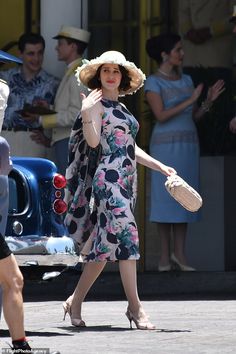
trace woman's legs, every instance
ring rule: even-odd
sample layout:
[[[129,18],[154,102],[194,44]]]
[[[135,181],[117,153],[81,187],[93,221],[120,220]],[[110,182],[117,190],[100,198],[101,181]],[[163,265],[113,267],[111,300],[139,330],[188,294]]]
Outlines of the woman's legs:
[[[130,311],[135,314],[138,314],[141,307],[140,299],[139,298],[137,288],[137,278],[136,261],[134,260],[125,260],[123,261],[119,261],[119,266],[121,279],[128,302]]]
[[[119,265],[121,278],[126,296],[128,301],[128,312],[127,316],[130,321],[134,321],[137,327],[141,329],[153,329],[155,328],[149,321],[143,309],[138,295],[137,287],[136,260],[125,260],[123,261],[119,261]],[[83,271],[81,275],[80,279],[72,296],[73,297],[70,310],[71,319],[81,320],[81,310],[82,304],[89,290],[97,278],[105,267],[106,262],[102,262],[96,263],[90,262],[92,263],[86,263]],[[70,299],[66,300],[70,302]]]
[[[185,254],[185,243],[187,231],[187,223],[178,223],[174,224],[173,225],[174,246],[174,250],[173,252],[175,256],[179,261],[181,264],[186,265],[187,263],[186,257]]]
[[[159,266],[166,266],[170,264],[170,241],[172,228],[172,224],[170,223],[157,223],[159,236],[160,236],[160,242],[161,252],[159,262]]]
[[[89,262],[85,264],[84,268],[77,285],[72,296],[73,296],[73,298],[71,308],[71,312],[72,318],[82,319],[81,318],[81,311],[82,303],[84,300],[89,290],[104,268],[106,264],[105,260],[104,262]]]
[[[128,308],[126,314],[130,322],[134,321],[138,329],[147,330],[152,330],[156,327],[149,321],[147,316],[145,312],[142,307],[138,294],[137,287],[137,281],[136,260],[125,260],[123,261],[119,261],[119,266],[121,278],[124,289],[128,302]]]

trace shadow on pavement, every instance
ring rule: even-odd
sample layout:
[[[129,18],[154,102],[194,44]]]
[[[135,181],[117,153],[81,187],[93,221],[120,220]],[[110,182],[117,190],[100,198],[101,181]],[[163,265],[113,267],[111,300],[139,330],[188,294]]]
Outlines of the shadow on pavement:
[[[26,331],[26,335],[29,336],[47,337],[65,336],[71,336],[71,334],[69,332],[68,334],[56,332],[50,332],[46,331],[42,332],[36,331]],[[0,337],[9,337],[9,331],[7,330],[0,330]]]

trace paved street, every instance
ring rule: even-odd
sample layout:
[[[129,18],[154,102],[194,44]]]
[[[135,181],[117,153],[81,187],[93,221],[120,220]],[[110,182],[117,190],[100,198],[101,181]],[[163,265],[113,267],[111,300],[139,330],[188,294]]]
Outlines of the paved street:
[[[83,308],[83,318],[88,326],[81,330],[70,325],[69,316],[63,321],[62,301],[71,294],[80,276],[80,272],[72,271],[61,275],[53,280],[40,282],[29,280],[29,274],[25,273],[24,299],[25,303],[25,322],[27,335],[33,348],[48,348],[52,351],[59,350],[61,354],[76,354],[80,353],[93,354],[130,354],[147,354],[215,354],[236,353],[236,272],[194,272],[138,273],[138,279],[139,293],[146,311],[157,328],[153,331],[130,330],[128,321],[125,314],[127,304],[118,272],[105,272],[98,279],[90,291]],[[0,333],[0,348],[7,348],[6,342],[10,342],[6,324],[2,318]],[[49,354],[44,351],[37,354]],[[43,275],[38,274],[39,279]]]
[[[43,348],[50,347],[51,350],[60,350],[61,354],[76,354],[80,353],[95,354],[113,353],[132,354],[146,353],[151,354],[174,354],[229,353],[236,353],[236,300],[231,300],[165,300],[153,301],[142,301],[145,309],[158,329],[151,331],[130,330],[128,321],[124,314],[126,307],[126,301],[88,301],[84,303],[83,314],[88,327],[80,330],[70,325],[69,316],[64,323],[62,319],[63,315],[61,301],[51,301],[25,302],[25,320],[27,335],[30,340],[32,347]],[[10,341],[4,320],[1,321],[3,330],[0,330],[0,347],[6,347],[5,343]]]

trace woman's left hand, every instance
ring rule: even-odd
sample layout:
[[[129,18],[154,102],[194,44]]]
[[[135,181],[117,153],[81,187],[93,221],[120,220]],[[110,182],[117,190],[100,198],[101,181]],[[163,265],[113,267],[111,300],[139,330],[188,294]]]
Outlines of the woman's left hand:
[[[174,168],[167,166],[163,164],[161,166],[161,171],[164,175],[169,176],[173,174],[177,174],[176,170]]]
[[[224,84],[224,80],[219,80],[215,82],[215,84],[208,89],[207,97],[207,101],[210,102],[214,102],[225,89]]]

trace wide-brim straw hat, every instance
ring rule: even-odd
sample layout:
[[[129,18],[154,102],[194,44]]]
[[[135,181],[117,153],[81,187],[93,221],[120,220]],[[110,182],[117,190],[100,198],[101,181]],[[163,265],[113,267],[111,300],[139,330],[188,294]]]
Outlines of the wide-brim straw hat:
[[[15,62],[19,64],[22,64],[22,60],[20,58],[16,57],[13,55],[8,53],[1,50],[0,51],[0,62]]]
[[[114,64],[122,66],[128,71],[128,75],[131,80],[130,83],[130,88],[125,91],[120,89],[119,96],[122,96],[135,93],[138,89],[142,87],[146,78],[145,74],[132,62],[127,61],[124,55],[117,51],[107,51],[100,56],[96,58],[89,61],[87,60],[83,60],[83,65],[77,68],[76,72],[76,76],[79,83],[81,83],[91,89],[93,88],[89,86],[89,82],[96,74],[97,70],[101,65],[106,64]]]

